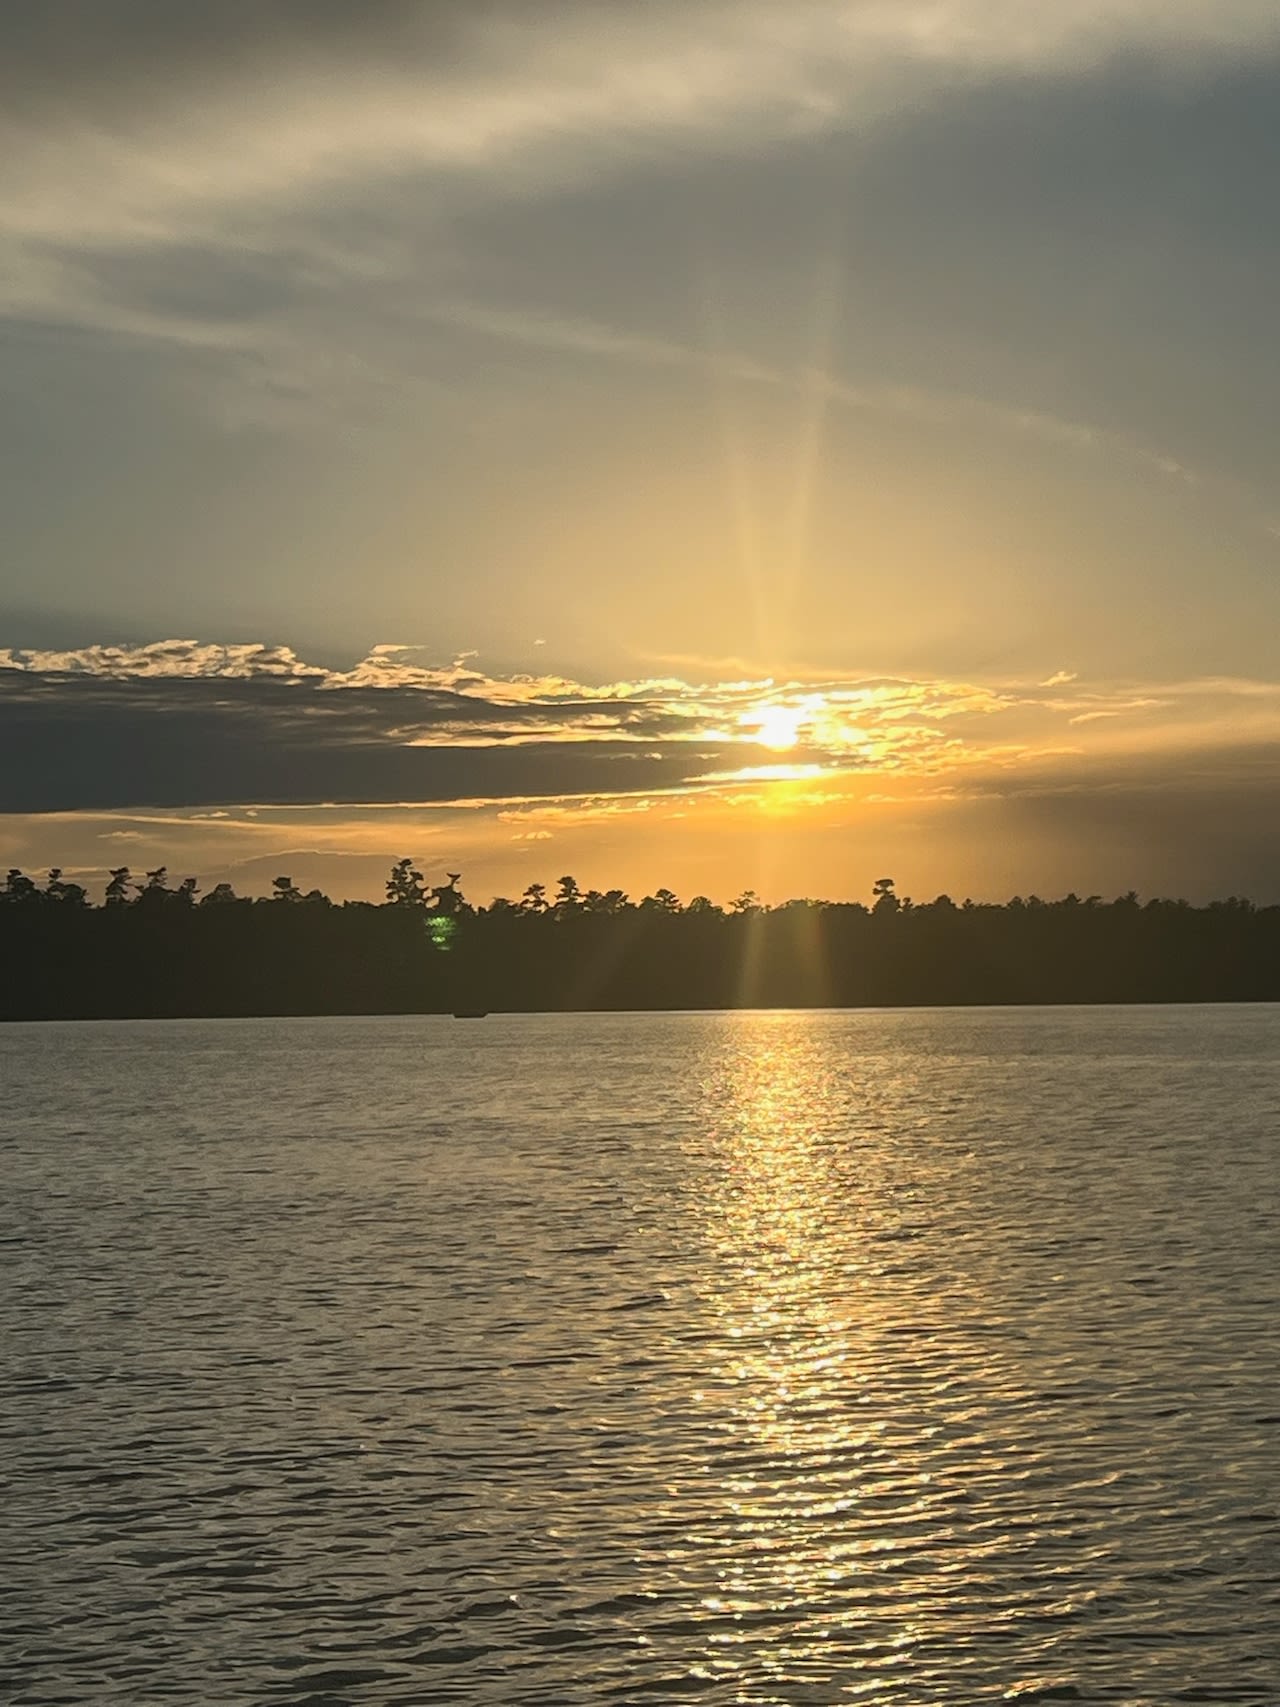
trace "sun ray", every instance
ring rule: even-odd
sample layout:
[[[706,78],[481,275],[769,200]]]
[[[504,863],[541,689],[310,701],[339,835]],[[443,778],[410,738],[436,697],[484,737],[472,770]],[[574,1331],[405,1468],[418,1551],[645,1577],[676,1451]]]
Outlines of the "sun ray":
[[[793,490],[789,510],[780,590],[789,608],[798,585],[806,571],[812,535],[813,515],[826,447],[827,416],[832,400],[830,379],[846,285],[845,231],[843,221],[837,218],[825,249],[816,256],[807,362],[797,381],[804,412],[796,438]]]

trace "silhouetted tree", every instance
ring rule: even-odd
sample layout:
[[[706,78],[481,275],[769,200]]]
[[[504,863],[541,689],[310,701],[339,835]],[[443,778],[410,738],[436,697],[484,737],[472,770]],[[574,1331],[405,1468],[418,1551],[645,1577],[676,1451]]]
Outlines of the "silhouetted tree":
[[[615,916],[627,910],[631,905],[628,896],[623,890],[615,888],[602,893],[594,890],[589,892],[583,903],[591,912],[608,916]]]
[[[583,903],[583,897],[575,878],[569,875],[559,877],[553,910],[562,915],[579,909]]]
[[[678,914],[681,909],[679,900],[673,891],[666,887],[657,889],[653,895],[645,897],[641,903],[642,909],[667,914]]]
[[[120,906],[128,903],[130,899],[130,891],[134,886],[128,865],[109,870],[109,879],[105,891],[105,904],[109,906]]]
[[[427,901],[424,874],[413,866],[411,859],[403,858],[394,863],[385,886],[385,890],[388,904],[403,907],[425,908]]]
[[[84,887],[78,884],[68,882],[63,879],[61,868],[56,867],[49,870],[45,893],[46,899],[56,905],[79,907],[87,905],[87,893]]]
[[[882,877],[873,884],[873,893],[876,898],[872,910],[877,915],[883,916],[897,914],[903,904],[895,892],[895,880],[890,877]]]
[[[138,893],[135,904],[150,912],[154,912],[165,904],[170,898],[170,892],[167,885],[167,868],[162,865],[145,873],[146,881]]]
[[[431,888],[429,894],[432,905],[436,913],[443,917],[451,918],[466,910],[465,900],[459,887],[461,873],[446,873],[448,880],[447,884]]]
[[[15,906],[25,905],[38,899],[39,892],[36,883],[16,867],[8,870],[3,889],[0,893],[0,900]]]

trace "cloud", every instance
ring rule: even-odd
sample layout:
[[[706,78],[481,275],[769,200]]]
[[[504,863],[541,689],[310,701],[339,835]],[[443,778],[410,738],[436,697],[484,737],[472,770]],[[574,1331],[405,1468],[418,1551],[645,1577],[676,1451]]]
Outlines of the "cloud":
[[[792,704],[818,762],[854,764],[911,758],[946,740],[924,726],[964,712],[979,712],[999,703],[981,689],[876,682],[791,691],[765,680],[695,687],[671,677],[587,685],[554,675],[490,677],[463,659],[442,667],[414,663],[407,649],[382,646],[345,672],[307,664],[288,648],[172,640],[143,646],[0,652],[0,697],[11,739],[11,759],[0,778],[0,810],[28,812],[110,808],[416,801],[462,802],[575,794],[622,795],[692,786],[703,776],[748,765],[759,755],[757,709],[763,704]]]
[[[648,699],[577,693],[564,681],[512,678],[491,684],[464,664],[433,669],[407,664],[385,648],[345,672],[309,667],[279,648],[212,648],[181,642],[135,648],[89,647],[77,653],[9,653],[0,659],[0,699],[12,747],[0,784],[0,809],[19,812],[276,803],[440,801],[624,789],[640,773],[643,785],[675,785],[702,765],[693,750],[667,750],[656,763],[638,746],[684,728],[691,714]]]
[[[174,639],[134,645],[96,645],[75,649],[0,649],[0,669],[32,674],[126,680],[212,678],[224,680],[247,680],[251,678],[291,679],[326,676],[322,668],[305,664],[288,648],[258,644],[208,645],[192,640]],[[367,661],[373,666],[385,648],[375,648]]]
[[[805,784],[822,796],[842,778],[892,777],[922,788],[982,794],[989,778],[1087,766],[1201,764],[1203,753],[1228,747],[1267,755],[1280,749],[1280,684],[1223,678],[1165,683],[991,682],[846,676],[691,683],[672,676],[586,684],[556,675],[489,675],[469,656],[441,666],[418,661],[417,650],[383,644],[345,671],[308,663],[288,647],[173,640],[144,645],[0,653],[0,700],[9,746],[0,779],[0,813],[21,814],[95,811],[425,804],[467,810],[563,801],[598,812],[620,803],[753,787],[759,800],[787,802],[786,785]]]
[[[282,458],[318,433],[343,446],[373,422],[394,427],[397,447],[374,464],[352,456],[313,507],[351,517],[406,445],[429,436],[415,484],[440,493],[431,518],[458,535],[482,535],[487,461],[519,456],[554,387],[565,459],[610,443],[607,427],[663,398],[693,439],[697,403],[720,404],[733,432],[758,409],[730,387],[771,391],[772,471],[797,445],[796,580],[820,566],[841,507],[821,489],[824,461],[851,495],[872,431],[923,479],[990,446],[969,514],[1018,513],[1011,451],[1051,452],[1056,478],[1072,483],[1078,464],[1110,465],[1109,490],[1163,483],[1171,510],[1185,485],[1217,523],[1215,476],[1270,441],[1232,397],[1253,390],[1256,414],[1270,409],[1265,354],[1220,351],[1232,420],[1217,437],[1192,430],[1207,406],[1198,372],[1178,394],[1179,361],[1143,344],[1149,282],[1140,259],[1112,236],[1131,209],[1149,234],[1187,176],[1151,159],[1150,136],[1205,171],[1194,115],[1170,118],[1180,96],[1280,45],[1280,18],[1264,4],[1078,0],[1043,8],[995,0],[664,0],[573,4],[269,0],[201,9],[143,0],[62,0],[56,7],[8,7],[0,24],[0,314],[28,323],[12,388],[20,409],[48,412],[67,439],[85,428],[83,348],[110,350],[131,423],[158,439],[172,413],[275,431]],[[214,536],[225,514],[242,558],[288,565],[305,522],[292,516],[271,539],[271,495],[209,479]],[[812,225],[838,207],[852,237],[829,349],[792,350],[808,323]],[[1249,343],[1253,323],[1180,252],[1159,257],[1154,300],[1228,303],[1202,334]],[[724,336],[700,343],[690,300],[701,242],[726,263]],[[84,609],[77,561],[103,508],[90,481],[84,507],[69,507],[57,577]],[[172,555],[160,532],[161,499],[116,578],[133,587]],[[222,611],[253,625],[280,620],[270,577],[223,597]],[[373,598],[394,597],[399,539],[370,572]],[[104,463],[112,453],[87,434],[65,454]],[[508,512],[538,529],[540,499],[518,494]],[[46,562],[48,530],[30,519],[30,559]],[[1209,174],[1238,179],[1237,160],[1208,152]],[[772,298],[767,317],[732,306],[757,291]],[[721,499],[708,481],[689,504],[708,516]],[[1097,186],[1120,180],[1126,208]],[[389,492],[385,515],[412,502]],[[1097,333],[1110,320],[1119,352]]]
[[[154,0],[62,0],[55,8],[7,7],[0,29],[0,232],[13,247],[4,303],[10,313],[89,322],[119,333],[230,347],[252,334],[214,310],[201,279],[209,255],[234,255],[253,296],[254,262],[290,260],[297,284],[324,272],[373,281],[403,259],[394,235],[360,243],[336,234],[323,209],[358,206],[367,185],[411,185],[418,221],[442,219],[479,195],[510,199],[587,181],[690,151],[748,158],[773,144],[828,131],[855,131],[916,106],[933,91],[999,75],[1062,75],[1132,52],[1196,77],[1280,45],[1280,15],[1261,0],[1064,1],[1050,8],[1002,0],[662,0],[640,7],[611,0],[589,7],[551,0],[533,18],[524,0],[373,0],[356,8],[282,0],[258,6],[177,7]],[[161,249],[188,268],[168,303],[136,297],[122,263]]]
[[[851,382],[814,367],[784,369],[733,351],[693,346],[668,339],[637,335],[593,320],[470,302],[441,302],[421,309],[423,320],[539,350],[657,369],[683,369],[715,379],[774,389],[860,413],[936,426],[986,429],[1068,450],[1128,462],[1151,475],[1186,486],[1202,485],[1203,477],[1170,451],[1093,423],[1060,417],[1041,409],[952,390],[914,385]]]

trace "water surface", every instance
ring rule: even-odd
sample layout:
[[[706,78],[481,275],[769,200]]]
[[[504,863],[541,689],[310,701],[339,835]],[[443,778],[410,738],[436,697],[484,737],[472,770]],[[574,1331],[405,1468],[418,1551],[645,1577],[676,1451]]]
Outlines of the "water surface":
[[[0,1684],[13,1702],[442,1703],[948,1703],[1072,1700],[1139,1707],[1280,1701],[1280,1010],[1227,1008],[289,1020],[17,1026],[0,1029],[2,1439],[8,1592],[0,1603]]]

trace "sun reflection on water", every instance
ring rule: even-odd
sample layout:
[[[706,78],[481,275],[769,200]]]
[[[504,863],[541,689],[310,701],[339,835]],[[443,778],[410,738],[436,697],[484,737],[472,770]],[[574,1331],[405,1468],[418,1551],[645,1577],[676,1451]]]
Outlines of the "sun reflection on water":
[[[874,1458],[878,1486],[895,1479],[894,1502],[904,1517],[929,1480],[906,1459],[886,1478],[887,1417],[869,1401],[874,1372],[866,1253],[851,1246],[847,1229],[857,1218],[849,1193],[877,1187],[874,1156],[862,1182],[848,1170],[847,1134],[832,1130],[829,1108],[847,1105],[847,1084],[831,1094],[849,1066],[828,1056],[812,1032],[789,1024],[785,1015],[743,1018],[734,1045],[719,1053],[704,1092],[713,1124],[702,1218],[707,1249],[706,1298],[720,1352],[701,1397],[719,1410],[720,1449],[707,1465],[732,1520],[730,1545],[717,1561],[718,1586],[702,1605],[737,1627],[720,1629],[714,1642],[727,1662],[734,1648],[749,1643],[756,1668],[760,1667],[760,1619],[784,1620],[786,1639],[769,1646],[766,1668],[781,1677],[803,1676],[831,1638],[827,1612],[849,1578],[874,1569],[877,1544],[856,1522],[864,1465]],[[911,1642],[909,1615],[884,1636],[891,1642]]]
[[[707,1058],[700,1086],[704,1124],[695,1147],[697,1217],[704,1253],[699,1293],[704,1374],[693,1397],[703,1449],[699,1478],[679,1491],[687,1528],[676,1551],[679,1573],[698,1594],[704,1664],[743,1701],[790,1700],[792,1688],[839,1685],[836,1700],[900,1700],[887,1681],[938,1663],[959,1672],[982,1665],[984,1640],[972,1612],[996,1572],[1018,1581],[1025,1542],[1017,1519],[1031,1456],[1003,1417],[1010,1378],[997,1321],[985,1322],[983,1267],[957,1268],[958,1205],[967,1189],[968,1152],[933,1142],[921,1122],[913,1068],[900,1057],[850,1054],[834,1033],[795,1013],[734,1015]],[[979,1523],[972,1502],[980,1493],[986,1505]]]

